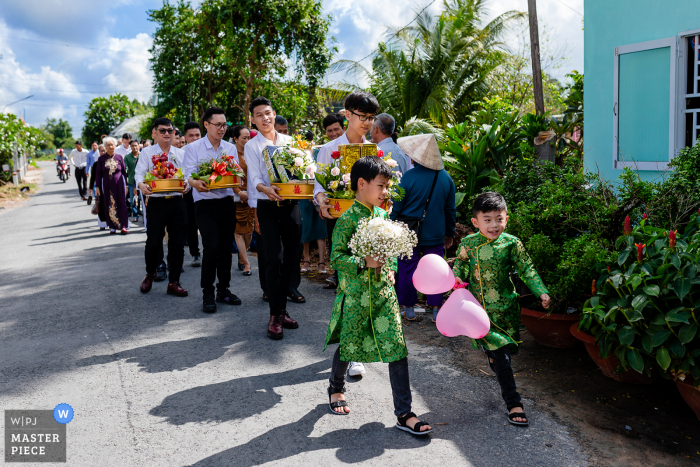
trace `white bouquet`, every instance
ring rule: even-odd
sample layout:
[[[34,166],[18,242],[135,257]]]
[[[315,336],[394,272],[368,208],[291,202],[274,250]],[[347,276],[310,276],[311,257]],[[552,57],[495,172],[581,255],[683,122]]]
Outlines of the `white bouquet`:
[[[411,258],[418,241],[416,233],[410,230],[404,223],[378,217],[361,219],[355,233],[349,242],[349,246],[353,256],[353,260],[361,266],[365,265],[365,257],[370,256],[376,261],[384,263],[391,258]],[[377,269],[374,274],[379,275],[381,269]]]

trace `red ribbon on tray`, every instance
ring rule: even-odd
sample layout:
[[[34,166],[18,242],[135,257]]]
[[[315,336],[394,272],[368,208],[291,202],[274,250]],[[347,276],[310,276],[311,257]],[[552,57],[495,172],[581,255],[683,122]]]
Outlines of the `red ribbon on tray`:
[[[213,172],[209,179],[210,184],[215,181],[218,176],[222,176],[233,175],[233,172],[228,170],[228,165],[224,162],[214,162],[212,165]]]

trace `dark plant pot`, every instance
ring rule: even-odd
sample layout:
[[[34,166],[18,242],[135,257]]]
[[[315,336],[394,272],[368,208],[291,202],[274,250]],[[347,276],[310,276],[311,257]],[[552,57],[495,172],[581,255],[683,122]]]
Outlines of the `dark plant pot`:
[[[572,325],[578,323],[580,316],[578,313],[568,314],[549,314],[522,307],[521,312],[521,319],[528,331],[539,344],[550,347],[563,349],[564,348],[573,348],[579,345],[579,341],[571,334],[570,329]]]
[[[688,382],[684,381],[677,380],[676,383],[681,395],[690,408],[692,409],[698,419],[700,420],[700,390],[695,388],[694,385]]]
[[[653,380],[646,375],[638,372],[632,369],[619,373],[616,371],[620,363],[618,358],[612,355],[605,359],[600,358],[600,352],[593,336],[578,329],[578,324],[576,323],[570,326],[570,331],[573,336],[584,343],[586,349],[591,357],[601,370],[604,375],[617,381],[635,384],[650,384]]]

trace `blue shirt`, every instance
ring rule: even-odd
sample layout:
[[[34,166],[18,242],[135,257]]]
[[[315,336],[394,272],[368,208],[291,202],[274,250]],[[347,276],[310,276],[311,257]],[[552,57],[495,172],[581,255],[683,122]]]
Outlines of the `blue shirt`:
[[[388,137],[377,144],[377,147],[383,151],[385,157],[391,152],[391,159],[395,160],[399,165],[393,169],[394,173],[398,171],[404,174],[412,168],[412,163],[410,159],[400,148],[397,144],[393,142],[392,138]]]
[[[446,170],[440,170],[422,228],[418,244],[425,246],[438,245],[443,243],[445,237],[454,237],[456,221],[455,184]],[[400,185],[407,191],[403,200],[394,202],[391,217],[393,221],[399,216],[405,216],[418,218],[422,217],[428,195],[433,182],[436,171],[429,169],[416,163],[414,168],[409,171],[402,177]]]
[[[238,164],[238,154],[234,145],[222,139],[217,150],[214,150],[213,146],[208,137],[209,136],[205,136],[198,140],[185,146],[184,162],[183,162],[185,178],[187,181],[193,173],[197,173],[197,166],[201,163],[208,160],[214,159],[223,154],[233,155]],[[223,189],[217,189],[201,193],[193,188],[193,196],[194,202],[201,200],[225,198],[229,196],[233,197],[234,193],[232,188],[227,188]]]
[[[92,167],[96,160],[94,156],[96,152],[97,152],[99,158],[99,151],[93,151],[89,151],[87,155],[86,174],[90,171]]]

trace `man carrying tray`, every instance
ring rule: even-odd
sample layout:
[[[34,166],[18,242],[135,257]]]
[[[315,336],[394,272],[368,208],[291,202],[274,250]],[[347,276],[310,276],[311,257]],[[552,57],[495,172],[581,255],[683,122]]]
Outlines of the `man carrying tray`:
[[[235,236],[236,212],[232,188],[210,189],[206,180],[194,180],[191,175],[196,174],[201,163],[217,158],[223,154],[232,155],[238,164],[237,150],[234,145],[222,139],[228,129],[224,111],[216,106],[205,110],[202,120],[207,134],[200,139],[186,145],[184,168],[188,183],[198,191],[193,192],[196,222],[202,238],[203,254],[201,276],[201,286],[203,290],[203,312],[215,313],[217,308],[216,302],[232,305],[241,305],[241,300],[229,290],[232,260],[231,249]],[[214,284],[217,277],[216,296]]]
[[[298,327],[298,323],[290,317],[286,309],[287,301],[287,293],[294,268],[299,268],[299,259],[298,255],[301,238],[301,213],[297,200],[286,200],[277,193],[281,189],[271,185],[270,177],[263,152],[267,146],[281,146],[291,143],[291,137],[278,133],[274,127],[276,114],[272,107],[270,100],[264,97],[257,97],[251,101],[249,109],[259,133],[245,145],[244,153],[248,168],[248,186],[251,191],[249,196],[257,198],[257,213],[264,251],[265,263],[259,265],[261,275],[266,273],[266,283],[268,299],[270,306],[270,316],[267,333],[268,337],[277,340],[283,338],[283,328],[294,329]]]
[[[186,215],[186,206],[183,199],[182,192],[152,192],[150,184],[144,183],[144,176],[154,168],[153,156],[165,156],[166,160],[161,159],[161,163],[172,163],[174,168],[178,169],[182,167],[184,156],[183,151],[171,145],[172,136],[174,131],[170,120],[166,118],[158,118],[153,122],[154,145],[144,148],[139,157],[135,170],[134,180],[142,194],[149,197],[144,210],[148,218],[147,239],[145,249],[146,275],[141,284],[140,290],[143,294],[149,292],[156,277],[156,273],[162,251],[162,244],[166,227],[168,231],[168,249],[169,281],[166,293],[184,298],[188,293],[179,282],[184,255],[184,246]]]

